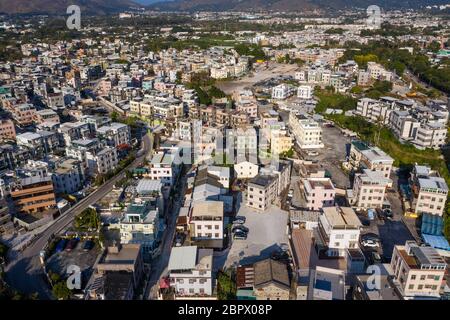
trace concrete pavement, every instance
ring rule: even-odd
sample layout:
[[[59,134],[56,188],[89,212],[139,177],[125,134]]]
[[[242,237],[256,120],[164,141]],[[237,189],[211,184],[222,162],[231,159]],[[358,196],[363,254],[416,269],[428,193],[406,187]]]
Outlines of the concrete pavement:
[[[51,299],[51,294],[45,279],[45,275],[42,268],[39,257],[40,252],[44,249],[51,236],[60,232],[72,222],[75,216],[87,208],[101,199],[112,190],[115,183],[125,177],[125,171],[135,168],[142,164],[147,154],[152,152],[153,138],[147,134],[143,139],[143,146],[144,154],[136,159],[119,174],[108,181],[92,193],[82,200],[61,216],[43,232],[37,236],[31,245],[21,252],[12,253],[8,264],[5,269],[6,274],[5,279],[10,286],[24,293],[30,294],[37,292],[40,299]]]

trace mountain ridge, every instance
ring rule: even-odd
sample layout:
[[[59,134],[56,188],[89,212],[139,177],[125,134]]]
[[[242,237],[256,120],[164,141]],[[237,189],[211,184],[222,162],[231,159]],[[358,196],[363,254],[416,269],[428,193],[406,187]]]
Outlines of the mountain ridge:
[[[134,6],[135,7],[142,6],[131,0],[0,0],[0,13],[13,14],[58,14],[65,15],[67,8],[71,5],[79,5],[82,11],[83,12],[91,14],[104,14],[116,12],[127,9]]]
[[[223,11],[230,10],[237,11],[241,10],[246,11],[252,10],[257,11],[267,10],[268,11],[298,11],[318,9],[333,9],[337,10],[351,8],[366,8],[372,5],[377,5],[384,9],[400,9],[408,8],[415,9],[431,5],[448,4],[449,0],[398,0],[394,1],[390,0],[175,0],[173,1],[163,1],[152,4],[148,7],[155,10],[194,11]]]

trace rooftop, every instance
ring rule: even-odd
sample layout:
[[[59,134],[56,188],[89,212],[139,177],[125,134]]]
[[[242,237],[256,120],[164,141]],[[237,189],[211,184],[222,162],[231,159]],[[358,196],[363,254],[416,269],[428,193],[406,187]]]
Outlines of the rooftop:
[[[340,227],[348,227],[357,228],[361,227],[361,223],[359,219],[352,208],[348,207],[338,207],[326,207],[322,208],[324,214],[327,220],[333,228]]]
[[[206,216],[223,217],[224,209],[224,203],[221,201],[197,201],[194,205],[192,212],[192,217]]]
[[[260,175],[260,174],[258,175],[249,181],[249,185],[251,184],[258,185],[264,187],[265,187],[271,184],[276,178],[277,177],[270,175]]]
[[[263,286],[270,283],[274,283],[279,286],[283,287],[287,290],[291,289],[290,288],[290,284],[287,266],[281,262],[270,259],[265,259],[267,260],[260,261],[254,264],[254,284],[255,288]]]
[[[316,300],[345,300],[345,272],[340,270],[322,267],[317,266],[315,271],[313,271],[313,275],[311,278],[309,299]]]

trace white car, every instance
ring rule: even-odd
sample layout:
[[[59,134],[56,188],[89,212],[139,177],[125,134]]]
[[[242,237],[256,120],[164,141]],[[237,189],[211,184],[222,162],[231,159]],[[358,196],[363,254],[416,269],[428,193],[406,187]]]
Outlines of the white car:
[[[373,240],[367,239],[362,241],[362,245],[365,247],[370,247],[374,248],[379,247],[379,246],[378,242],[377,242]]]

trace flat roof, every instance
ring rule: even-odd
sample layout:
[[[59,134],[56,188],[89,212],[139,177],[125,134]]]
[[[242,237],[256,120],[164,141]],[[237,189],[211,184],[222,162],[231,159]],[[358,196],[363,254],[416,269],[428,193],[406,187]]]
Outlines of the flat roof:
[[[208,216],[223,217],[224,211],[224,203],[221,201],[196,201],[193,208],[192,212],[192,216]]]
[[[119,263],[123,264],[124,262],[132,264],[136,261],[138,257],[140,252],[141,246],[140,244],[121,244],[117,253],[110,249],[109,249],[104,261],[104,263],[108,263],[111,264],[115,263]]]
[[[345,272],[341,270],[334,269],[317,266],[315,271],[313,271],[314,276],[311,279],[310,290],[312,290],[311,298],[314,300],[345,300]]]
[[[136,191],[140,194],[150,193],[154,191],[159,191],[160,193],[162,186],[162,184],[160,180],[142,179],[141,179],[138,184],[136,188]]]
[[[197,246],[187,246],[183,247],[172,247],[172,248],[169,260],[168,269],[169,271],[176,270],[186,270],[195,269],[196,265],[197,251]]]
[[[321,209],[332,227],[340,226],[344,226],[361,227],[361,223],[359,219],[353,209],[349,207],[325,207]]]
[[[437,189],[445,191],[448,191],[448,187],[444,179],[440,177],[429,176],[428,178],[420,178],[418,179],[420,187],[420,188]]]

